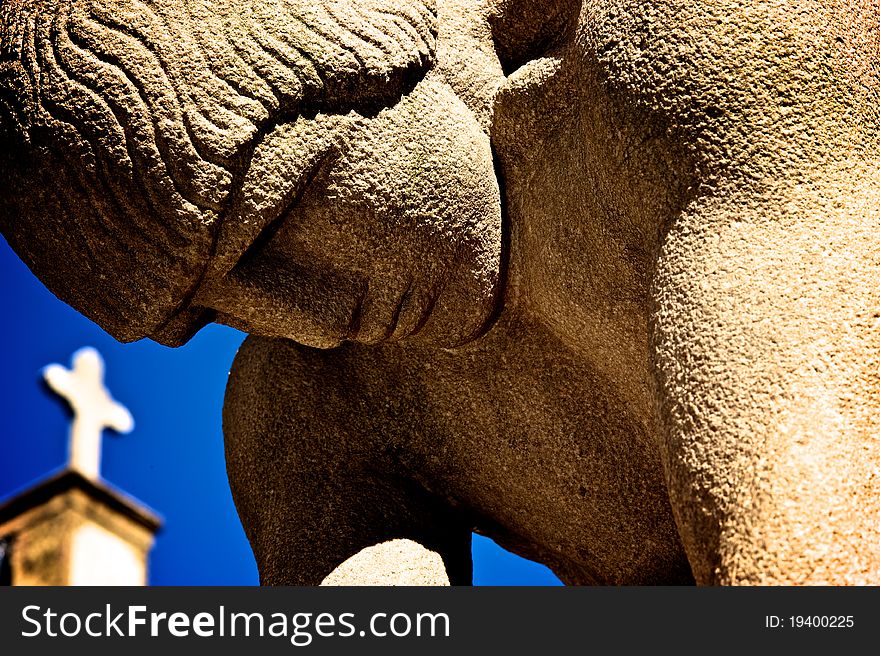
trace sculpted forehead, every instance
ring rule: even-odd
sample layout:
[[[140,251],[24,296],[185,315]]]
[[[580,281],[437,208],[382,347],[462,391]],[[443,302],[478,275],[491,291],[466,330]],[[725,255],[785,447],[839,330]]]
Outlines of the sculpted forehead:
[[[433,62],[436,28],[434,3],[421,1],[297,2],[268,3],[245,0],[140,3],[123,0],[21,0],[0,6],[0,138],[3,142],[0,172],[8,186],[0,207],[0,229],[46,286],[123,340],[137,338],[156,328],[194,287],[211,252],[217,224],[238,184],[253,140],[274,123],[306,112],[342,113],[390,104],[423,76]],[[101,295],[101,285],[114,291]]]

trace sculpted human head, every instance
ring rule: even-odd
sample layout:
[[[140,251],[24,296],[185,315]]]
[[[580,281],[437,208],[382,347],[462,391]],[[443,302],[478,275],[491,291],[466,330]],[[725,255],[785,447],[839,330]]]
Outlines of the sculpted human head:
[[[182,343],[207,321],[222,321],[251,332],[327,347],[346,339],[370,342],[408,337],[451,347],[477,336],[490,319],[499,295],[501,260],[500,201],[488,135],[437,69],[437,11],[433,2],[418,0],[273,4],[251,0],[145,4],[116,0],[21,0],[0,6],[0,180],[0,230],[35,273],[55,293],[123,341],[148,336],[171,345]]]

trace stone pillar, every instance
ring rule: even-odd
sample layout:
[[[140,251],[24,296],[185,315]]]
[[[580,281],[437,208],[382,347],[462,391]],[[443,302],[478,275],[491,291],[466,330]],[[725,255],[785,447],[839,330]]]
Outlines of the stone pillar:
[[[0,506],[0,539],[6,542],[5,564],[0,563],[0,568],[6,568],[11,585],[145,585],[147,581],[147,559],[154,542],[154,536],[161,524],[160,518],[144,505],[110,486],[102,480],[91,480],[74,470],[66,470],[21,493]]]

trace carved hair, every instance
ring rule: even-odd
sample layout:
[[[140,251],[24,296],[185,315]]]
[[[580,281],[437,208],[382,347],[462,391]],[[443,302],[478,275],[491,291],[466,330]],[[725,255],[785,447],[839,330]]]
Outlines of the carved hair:
[[[196,286],[214,247],[217,224],[243,179],[256,140],[279,124],[309,113],[338,113],[381,106],[392,101],[421,78],[433,63],[436,32],[434,2],[381,0],[265,1],[253,0],[0,0],[0,231],[46,285],[123,340],[137,339],[159,328]],[[99,299],[77,297],[102,286],[109,291]]]

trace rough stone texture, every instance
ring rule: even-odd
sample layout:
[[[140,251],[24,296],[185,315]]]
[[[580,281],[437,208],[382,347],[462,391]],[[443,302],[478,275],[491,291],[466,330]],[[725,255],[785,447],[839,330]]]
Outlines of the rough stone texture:
[[[262,4],[257,2],[128,4],[121,1],[53,3],[19,0],[2,5],[0,107],[2,231],[52,290],[121,337],[149,336],[176,345],[209,319],[250,331],[231,372],[224,421],[230,484],[265,583],[317,583],[361,548],[403,537],[440,554],[453,584],[470,581],[469,533],[472,528],[580,583],[880,583],[880,319],[880,171],[878,167],[880,6],[869,0],[730,0],[687,3],[677,0],[468,0],[356,3],[337,2]]]
[[[370,111],[393,102],[421,77],[434,60],[435,9],[419,1],[299,2],[270,3],[251,0],[202,0],[144,3],[133,0],[5,0],[0,10],[0,110],[1,174],[12,193],[4,201],[2,224],[9,240],[54,293],[68,299],[120,339],[133,340],[168,328],[167,342],[183,340],[196,316],[186,316],[179,326],[166,327],[172,312],[183,308],[204,274],[224,212],[236,190],[255,188],[246,184],[254,151],[280,124],[320,114],[344,115],[353,108]],[[312,170],[287,164],[288,195],[297,191]],[[41,222],[22,226],[18,216],[41,216]],[[278,187],[255,185],[269,194]]]
[[[365,548],[341,564],[320,583],[324,586],[368,586],[372,585],[411,586],[448,586],[449,582],[443,561],[439,555],[410,540],[394,540]]]

